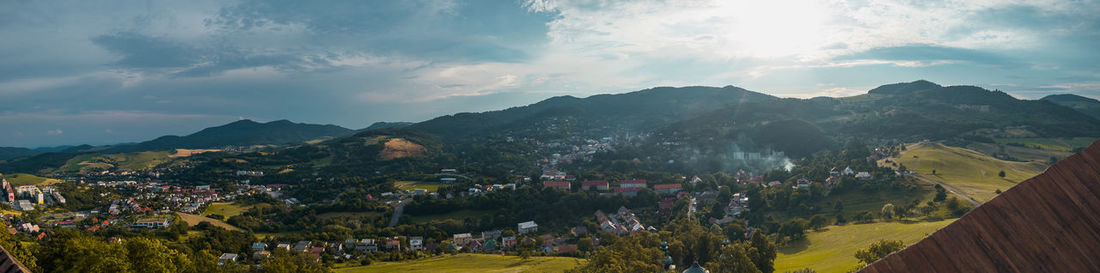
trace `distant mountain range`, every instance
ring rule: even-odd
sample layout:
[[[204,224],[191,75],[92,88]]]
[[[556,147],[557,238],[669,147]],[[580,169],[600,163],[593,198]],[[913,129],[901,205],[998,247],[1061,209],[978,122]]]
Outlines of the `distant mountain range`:
[[[220,126],[207,128],[195,133],[184,136],[165,136],[152,140],[135,144],[121,145],[107,150],[111,152],[157,150],[184,148],[194,149],[203,148],[219,148],[229,146],[271,145],[294,144],[317,139],[335,138],[354,134],[355,130],[333,125],[324,125],[296,123],[285,120],[280,120],[262,123],[246,119]]]
[[[967,135],[995,137],[997,132],[1008,128],[1027,131],[1036,136],[1051,137],[1100,136],[1100,101],[1073,95],[1056,95],[1037,100],[1021,100],[999,91],[992,91],[972,86],[943,86],[921,79],[913,82],[890,84],[871,89],[867,94],[840,98],[822,97],[807,99],[781,98],[736,87],[659,87],[622,94],[596,95],[585,98],[567,96],[553,97],[534,104],[495,111],[448,115],[417,123],[403,122],[379,122],[358,131],[333,125],[303,124],[282,120],[265,123],[243,120],[202,130],[186,136],[166,136],[140,143],[98,147],[84,146],[40,149],[0,148],[0,160],[46,153],[76,153],[87,152],[112,153],[183,148],[220,148],[228,146],[273,145],[296,145],[312,140],[339,140],[360,132],[399,129],[403,132],[418,132],[435,137],[442,143],[479,143],[489,138],[522,137],[549,140],[572,136],[596,137],[653,133],[661,139],[690,142],[702,146],[734,143],[759,148],[768,147],[797,155],[812,153],[845,138],[894,139],[906,141],[929,139],[949,139]],[[363,134],[351,138],[363,139]]]

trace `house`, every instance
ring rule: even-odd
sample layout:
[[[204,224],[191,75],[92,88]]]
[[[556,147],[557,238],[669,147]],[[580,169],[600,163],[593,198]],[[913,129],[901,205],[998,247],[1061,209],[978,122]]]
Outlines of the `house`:
[[[850,167],[846,167],[843,171],[842,174],[845,175],[851,175],[855,174],[855,170],[854,172]]]
[[[610,189],[608,180],[594,180],[592,181],[583,181],[581,189],[588,191],[606,191]]]
[[[254,251],[257,251],[266,250],[266,244],[261,242],[256,242],[251,245],[251,249]]]
[[[872,175],[870,173],[866,172],[860,172],[856,174],[856,178],[862,180],[868,180],[872,179]]]
[[[641,180],[624,180],[620,182],[620,188],[645,188],[647,184],[647,181],[643,179],[639,179]]]
[[[603,221],[600,226],[601,230],[605,232],[609,232],[610,233],[618,231],[618,226],[616,225],[612,222],[608,220],[609,221]]]
[[[834,167],[829,170],[831,176],[839,176],[841,175],[841,171],[836,167]]]
[[[566,191],[570,190],[571,183],[570,182],[562,181],[547,181],[543,182],[543,187],[548,187]]]
[[[701,178],[697,176],[693,176],[690,180],[689,182],[694,185],[695,184],[702,182],[702,180]]]
[[[457,178],[449,177],[442,177],[444,178],[440,178],[440,183],[445,184],[454,184],[457,182]]]
[[[461,233],[459,234],[454,234],[453,237],[453,243],[458,246],[464,246],[468,245],[471,240],[472,242],[472,237],[470,233]]]
[[[501,242],[501,248],[504,249],[508,250],[513,249],[515,248],[517,244],[517,240],[515,236],[509,236],[507,237],[502,237]]]
[[[409,237],[409,249],[414,251],[418,251],[423,250],[423,237],[419,236],[412,236],[414,237]]]
[[[682,187],[682,184],[674,183],[676,184],[659,184],[654,186],[654,190],[659,193],[664,194],[674,194],[677,192],[681,191]]]
[[[812,182],[808,179],[804,177],[803,177],[797,180],[796,188],[806,188],[810,187],[810,186]]]
[[[499,238],[501,236],[502,232],[501,230],[495,230],[491,231],[486,231],[482,232],[481,237],[484,240],[495,240]]]
[[[167,218],[148,218],[146,219],[142,219],[138,221],[131,225],[131,227],[136,228],[166,228],[170,225]]]
[[[282,249],[289,252],[291,249],[291,245],[286,243],[281,243],[277,245],[275,249]]]
[[[538,225],[533,221],[526,221],[528,222],[523,222],[518,224],[517,233],[522,234],[524,234],[537,231]]]
[[[271,254],[269,251],[265,250],[259,250],[261,251],[256,251],[254,252],[252,257],[256,259],[263,259],[267,258],[271,256]]]
[[[576,237],[584,235],[587,235],[588,232],[586,227],[584,226],[576,226],[570,229],[570,234]]]
[[[307,241],[300,241],[296,243],[292,249],[295,252],[306,252],[310,249],[309,248],[311,242]]]
[[[644,188],[636,187],[618,187],[620,188],[615,188],[614,191],[616,193],[632,196],[636,195],[638,191],[639,191]]]
[[[670,198],[665,198],[659,201],[658,204],[658,215],[661,216],[666,216],[670,215],[671,211],[672,208],[675,203],[676,199],[674,198],[668,197]]]
[[[387,239],[385,243],[385,247],[387,251],[398,251],[400,250],[401,242],[397,237],[393,237],[395,238]]]
[[[487,251],[495,251],[500,249],[499,244],[495,241],[497,240],[485,240],[483,244],[483,249]]]
[[[782,183],[778,181],[772,181],[767,183],[768,187],[773,187],[782,185]]]
[[[219,258],[218,266],[219,265],[223,265],[227,263],[228,262],[236,262],[238,259],[238,254],[232,253],[223,253]]]
[[[355,245],[355,251],[364,252],[376,252],[378,249],[377,245],[374,239],[363,239],[358,241]]]
[[[839,184],[840,182],[840,180],[835,176],[829,176],[825,181],[825,185],[828,186],[834,186]]]
[[[564,253],[573,253],[577,252],[578,248],[576,244],[570,244],[568,245],[563,245],[558,247],[557,252]]]

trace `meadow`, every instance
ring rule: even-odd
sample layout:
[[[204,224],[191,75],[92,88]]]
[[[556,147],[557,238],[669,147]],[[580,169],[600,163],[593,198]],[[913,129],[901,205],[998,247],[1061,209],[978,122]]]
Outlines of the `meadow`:
[[[779,253],[775,263],[776,272],[786,272],[809,267],[819,273],[842,272],[853,271],[859,262],[853,255],[858,249],[865,248],[873,242],[884,239],[889,240],[901,240],[908,246],[929,235],[956,220],[951,219],[934,222],[915,222],[911,223],[897,222],[886,222],[837,226],[829,226],[824,230],[807,233],[807,238],[779,249]]]
[[[960,190],[964,194],[980,202],[986,202],[995,196],[998,189],[1004,191],[1018,183],[1041,173],[1045,168],[1045,164],[1034,162],[1021,162],[1007,161],[994,158],[976,151],[963,148],[948,146],[938,143],[917,143],[909,146],[898,158],[894,159],[919,175],[930,179],[937,180]],[[1003,178],[998,175],[1002,171],[1006,172]]]

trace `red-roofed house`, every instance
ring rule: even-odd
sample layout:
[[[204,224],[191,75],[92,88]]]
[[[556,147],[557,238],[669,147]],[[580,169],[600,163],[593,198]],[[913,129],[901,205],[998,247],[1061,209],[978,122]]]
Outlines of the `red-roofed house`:
[[[589,190],[606,191],[610,189],[608,180],[595,180],[593,181],[582,181],[582,190]]]
[[[682,184],[659,184],[654,186],[654,190],[658,192],[658,193],[667,194],[674,194],[682,190]]]
[[[544,187],[550,187],[566,191],[570,190],[570,182],[560,181],[545,181],[547,182],[543,182]]]

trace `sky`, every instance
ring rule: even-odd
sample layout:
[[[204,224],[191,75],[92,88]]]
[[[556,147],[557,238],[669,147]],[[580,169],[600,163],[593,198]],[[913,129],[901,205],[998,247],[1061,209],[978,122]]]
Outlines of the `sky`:
[[[945,85],[972,85],[1004,91],[1022,99],[1036,99],[1049,94],[1071,93],[1096,98],[1100,96],[1100,1],[1021,1],[999,0],[936,1],[867,0],[863,1],[579,0],[518,0],[469,1],[449,0],[373,1],[222,0],[160,1],[68,1],[0,0],[0,146],[30,147],[135,142],[171,134],[180,135],[242,119],[334,124],[358,130],[378,121],[421,121],[445,114],[494,110],[534,103],[553,96],[621,93],[659,86],[735,86],[783,97],[851,96],[884,84],[924,79]]]

